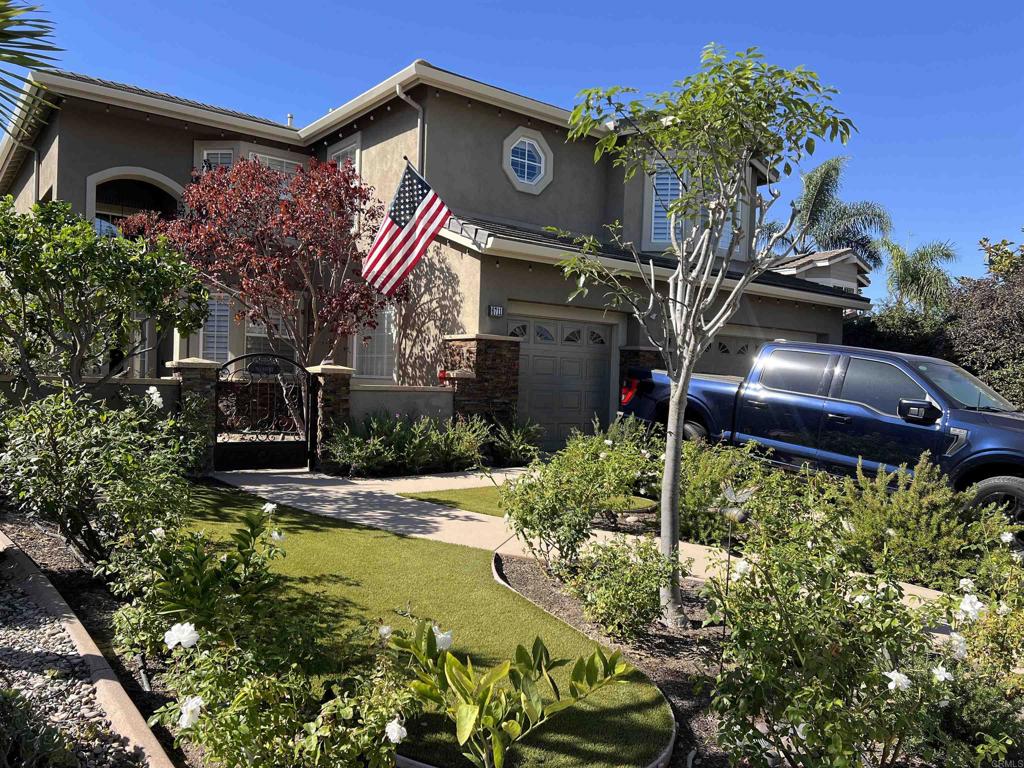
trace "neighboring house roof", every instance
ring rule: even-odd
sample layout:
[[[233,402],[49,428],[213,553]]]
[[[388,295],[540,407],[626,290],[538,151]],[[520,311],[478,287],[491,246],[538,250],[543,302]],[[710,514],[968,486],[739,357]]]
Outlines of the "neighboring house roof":
[[[858,281],[863,287],[870,283],[868,276],[872,268],[850,248],[844,248],[798,255],[787,259],[776,265],[773,270],[785,275],[798,275],[812,268],[827,267],[846,262],[854,263],[857,267]]]
[[[565,251],[580,251],[571,238],[524,225],[456,215],[442,232],[443,236],[480,252],[500,254],[508,250],[508,244],[521,244],[521,257],[537,256],[539,260],[551,262],[564,258]],[[750,292],[771,295],[792,292],[821,296],[821,302],[850,308],[865,309],[871,304],[867,298],[836,288],[774,271],[764,272],[756,278]],[[635,264],[633,254],[609,243],[602,243],[598,255],[607,259]],[[661,254],[645,253],[640,255],[646,264],[652,262],[656,267],[666,270],[674,269],[674,259]],[[738,271],[730,271],[726,277],[736,280],[741,276]]]

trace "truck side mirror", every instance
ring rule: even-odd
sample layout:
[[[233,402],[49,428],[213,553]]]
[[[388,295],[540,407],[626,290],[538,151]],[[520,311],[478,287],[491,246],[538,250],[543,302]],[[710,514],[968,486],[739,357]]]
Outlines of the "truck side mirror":
[[[904,399],[899,400],[897,412],[900,418],[910,423],[927,424],[934,424],[942,415],[942,410],[926,399]]]

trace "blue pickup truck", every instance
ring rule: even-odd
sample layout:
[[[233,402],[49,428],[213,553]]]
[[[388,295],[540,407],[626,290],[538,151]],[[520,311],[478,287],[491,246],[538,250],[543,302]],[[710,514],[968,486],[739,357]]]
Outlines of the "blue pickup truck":
[[[868,472],[915,463],[927,450],[958,489],[976,488],[977,501],[1004,503],[1014,518],[1024,518],[1024,413],[977,378],[949,362],[934,358],[845,346],[777,341],[762,345],[746,378],[696,374],[692,377],[688,391],[685,432],[686,439],[702,438],[739,444],[751,442],[770,448],[773,461],[796,468],[804,464],[835,473],[852,473],[860,461]],[[652,421],[666,422],[670,382],[664,372],[630,368],[622,384],[621,412]]]

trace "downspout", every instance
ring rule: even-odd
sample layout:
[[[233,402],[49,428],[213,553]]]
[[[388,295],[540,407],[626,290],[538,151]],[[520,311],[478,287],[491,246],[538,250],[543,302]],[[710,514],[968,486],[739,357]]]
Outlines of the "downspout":
[[[424,164],[425,154],[425,130],[424,111],[422,106],[406,94],[400,85],[396,84],[395,89],[397,96],[417,111],[417,162],[416,169],[422,176],[425,172]]]

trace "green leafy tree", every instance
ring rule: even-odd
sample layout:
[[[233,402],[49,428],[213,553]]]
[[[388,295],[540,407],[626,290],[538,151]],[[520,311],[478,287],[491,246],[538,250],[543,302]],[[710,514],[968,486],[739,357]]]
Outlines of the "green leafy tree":
[[[801,234],[793,239],[792,244],[796,253],[803,254],[819,251],[850,248],[873,269],[882,265],[882,255],[876,237],[888,235],[891,229],[890,216],[882,205],[869,201],[847,202],[839,198],[842,172],[848,158],[840,156],[825,161],[802,177],[803,190],[796,203],[799,210],[796,229]],[[782,225],[774,221],[769,229],[769,234],[778,231]]]
[[[1005,277],[1019,270],[1024,264],[1024,243],[1016,244],[1006,239],[997,242],[993,242],[986,238],[982,238],[978,245],[985,255],[985,259],[989,272],[996,277]]]
[[[925,316],[942,311],[948,304],[952,288],[952,278],[943,266],[955,262],[957,255],[951,243],[937,241],[923,244],[909,251],[886,237],[879,244],[888,253],[887,272],[888,289],[894,303],[919,311]]]
[[[595,285],[605,291],[608,307],[630,311],[645,331],[649,342],[661,352],[671,383],[667,429],[667,446],[661,493],[661,545],[664,555],[675,559],[678,541],[680,452],[688,384],[696,362],[718,331],[732,318],[749,283],[779,260],[778,246],[784,255],[793,251],[784,238],[804,234],[795,228],[801,210],[794,206],[787,222],[768,238],[762,238],[772,206],[781,195],[775,179],[792,174],[796,165],[815,151],[816,141],[847,141],[855,126],[831,103],[836,90],[822,85],[817,75],[801,66],[790,70],[767,63],[755,48],[730,56],[718,45],[705,47],[698,72],[675,83],[671,91],[633,99],[633,88],[585,89],[570,119],[570,139],[599,135],[594,159],[609,155],[613,165],[623,167],[627,182],[638,173],[649,177],[666,170],[674,176],[680,194],[674,199],[660,201],[668,213],[671,244],[663,255],[672,266],[659,268],[614,226],[609,229],[618,246],[633,253],[632,269],[611,269],[593,256],[602,248],[595,236],[578,238],[583,253],[564,262],[565,273],[579,282],[575,296]],[[682,619],[676,578],[661,593],[669,623]],[[754,174],[766,179],[759,190]]]
[[[18,213],[10,196],[0,201],[0,344],[14,357],[20,376],[31,393],[39,393],[41,376],[52,373],[74,389],[83,389],[85,376],[98,367],[116,350],[122,361],[155,348],[160,336],[176,327],[185,334],[199,328],[205,316],[207,295],[194,270],[160,239],[151,243],[99,235],[90,223],[74,214],[65,202],[38,203],[29,214]],[[147,317],[155,322],[158,339],[146,338],[141,327]],[[113,365],[103,379],[118,371]]]

